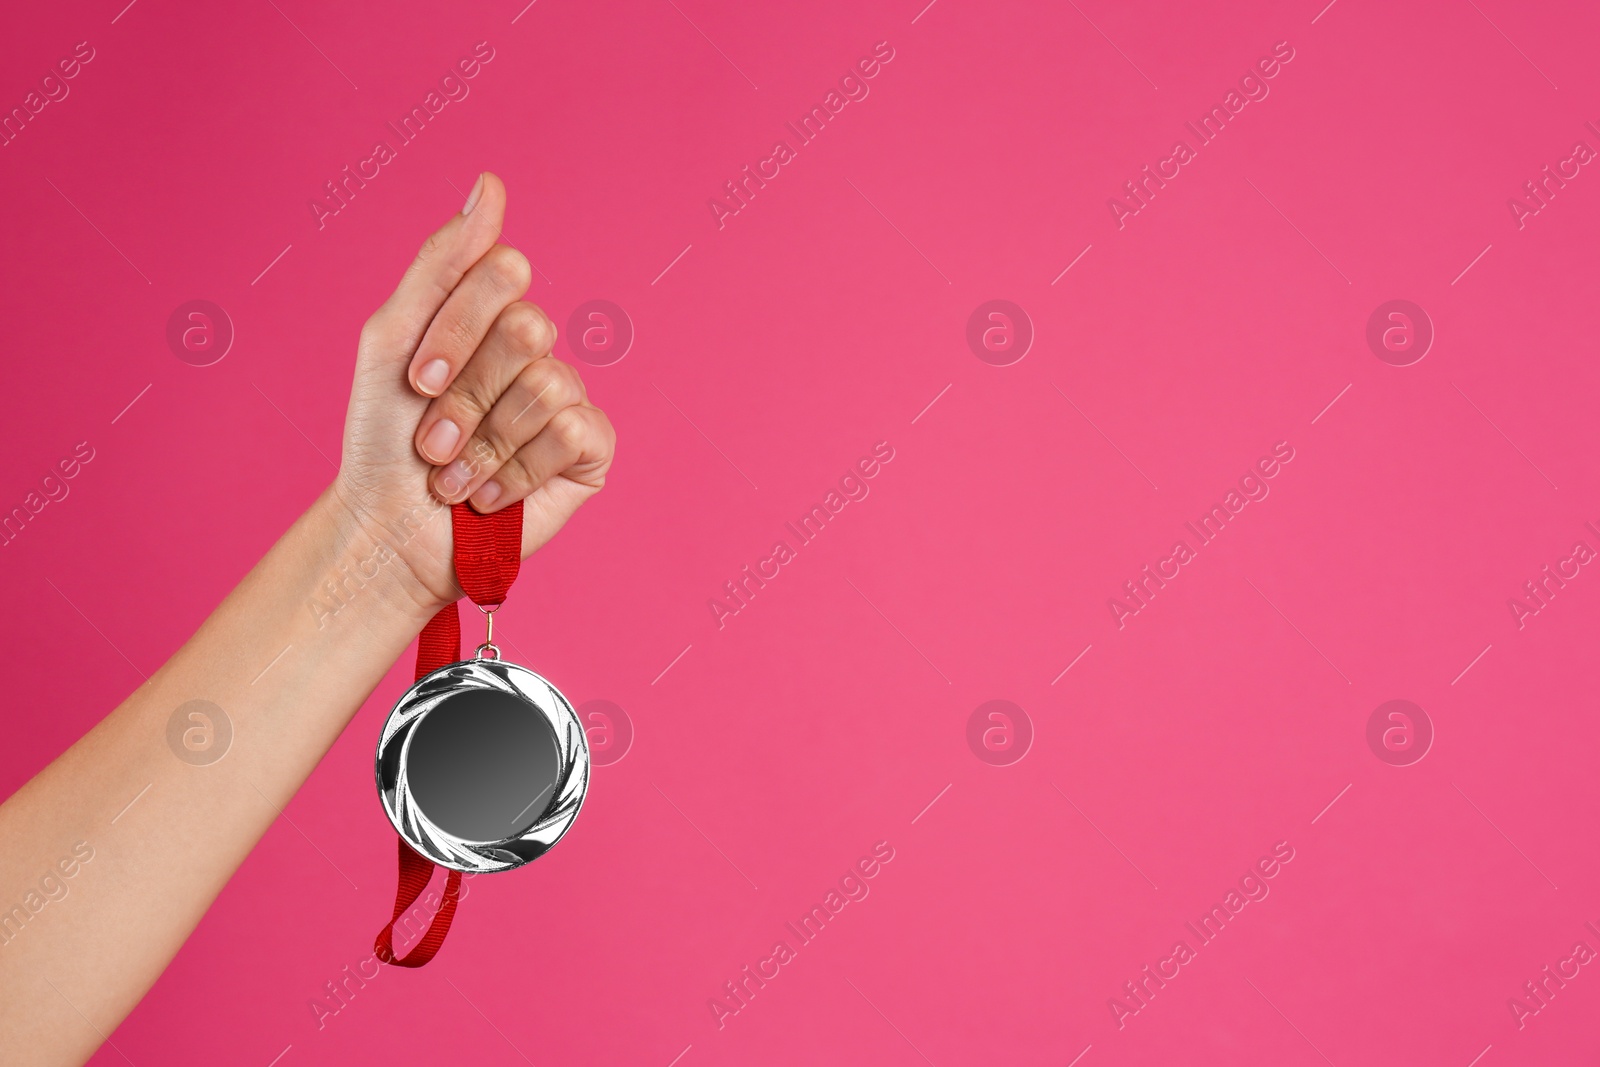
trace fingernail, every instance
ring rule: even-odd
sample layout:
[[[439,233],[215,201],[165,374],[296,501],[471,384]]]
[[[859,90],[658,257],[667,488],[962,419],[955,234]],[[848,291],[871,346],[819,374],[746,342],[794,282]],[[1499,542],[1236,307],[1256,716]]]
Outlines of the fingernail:
[[[460,428],[451,420],[447,418],[439,421],[426,433],[422,442],[422,450],[426,459],[436,464],[443,463],[450,455],[461,434]]]
[[[464,495],[464,491],[471,479],[471,471],[462,460],[458,459],[445,468],[435,481],[436,491],[447,501],[453,503],[459,500]]]
[[[486,510],[494,505],[501,495],[501,488],[495,481],[491,480],[483,485],[473,497],[473,506],[481,512]]]
[[[480,173],[475,184],[472,189],[462,211],[463,215],[470,214],[477,204],[482,192],[484,181],[484,176]]]
[[[425,364],[417,373],[417,388],[426,395],[435,396],[442,392],[449,375],[449,364],[442,359],[435,359]]]

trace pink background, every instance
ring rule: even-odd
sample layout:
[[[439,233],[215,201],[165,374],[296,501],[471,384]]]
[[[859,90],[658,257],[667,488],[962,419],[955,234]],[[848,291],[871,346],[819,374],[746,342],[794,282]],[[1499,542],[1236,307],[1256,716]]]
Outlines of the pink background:
[[[637,731],[626,758],[599,769],[574,833],[532,869],[475,880],[444,951],[422,972],[383,970],[320,1027],[311,1000],[365,957],[393,897],[394,844],[370,778],[373,738],[411,668],[397,665],[114,1041],[132,1063],[458,1062],[555,1064],[1020,1063],[1535,1064],[1592,1062],[1600,1048],[1600,976],[1587,967],[1521,1029],[1506,1002],[1600,924],[1593,651],[1600,634],[1600,579],[1587,567],[1521,629],[1506,602],[1600,523],[1592,317],[1600,180],[1587,166],[1521,229],[1506,202],[1600,122],[1591,5],[1272,3],[888,4],[576,3],[195,5],[100,0],[18,9],[0,43],[6,110],[82,39],[96,56],[0,155],[10,402],[0,510],[16,507],[80,440],[96,457],[0,556],[12,690],[0,790],[26,781],[157,667],[328,481],[338,447],[358,327],[484,167],[503,175],[512,195],[507,235],[540,269],[531,294],[561,326],[585,300],[616,301],[638,333],[625,359],[584,373],[621,436],[609,488],[528,565],[503,618],[516,652],[579,701],[616,701]],[[1270,488],[1121,630],[1106,604],[1280,440],[1295,451]],[[1295,51],[1269,88],[1120,231],[1106,204],[1282,40]],[[707,602],[882,440],[896,457],[746,608],[719,630]],[[706,203],[883,40],[894,51],[869,88],[720,230]],[[320,231],[306,203],[482,40],[496,58]],[[881,840],[896,858],[721,1030],[708,1003]],[[1109,1005],[1280,841],[1295,851],[1269,889],[1121,1028]],[[223,361],[197,369],[168,350],[167,316],[196,297],[222,305],[238,335]],[[1368,315],[1396,297],[1424,307],[1438,335],[1420,363],[1395,368],[1367,348]],[[990,298],[1025,308],[1037,337],[1020,363],[989,366],[966,345],[967,317]],[[1421,762],[1393,767],[1367,746],[1367,719],[1391,698],[1421,706],[1437,735]],[[993,698],[1021,706],[1036,736],[1021,762],[994,767],[968,748],[968,717]]]

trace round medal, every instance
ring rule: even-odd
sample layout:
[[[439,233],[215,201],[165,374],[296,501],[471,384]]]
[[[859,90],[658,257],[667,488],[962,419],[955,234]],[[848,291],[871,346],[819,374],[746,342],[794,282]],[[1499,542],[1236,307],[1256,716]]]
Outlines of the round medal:
[[[494,646],[485,644],[473,659],[444,666],[419,679],[396,703],[382,729],[376,755],[376,779],[385,812],[402,839],[425,858],[450,869],[466,872],[492,872],[515,868],[538,858],[559,840],[575,820],[585,796],[590,772],[590,755],[583,727],[569,701],[543,677],[521,666],[486,655]]]

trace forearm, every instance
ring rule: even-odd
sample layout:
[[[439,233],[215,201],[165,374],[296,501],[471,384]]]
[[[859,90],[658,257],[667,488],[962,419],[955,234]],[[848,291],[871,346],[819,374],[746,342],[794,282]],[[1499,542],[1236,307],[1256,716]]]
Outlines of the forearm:
[[[156,979],[233,873],[426,620],[429,612],[398,563],[352,520],[330,490],[306,512],[173,657],[102,722],[0,807],[0,1063],[77,1063],[91,1055],[103,1033],[110,1033]],[[192,744],[169,745],[169,723],[180,706],[197,699],[215,705],[210,746],[223,744],[222,715],[233,733],[222,759],[207,745],[205,720],[184,721]]]

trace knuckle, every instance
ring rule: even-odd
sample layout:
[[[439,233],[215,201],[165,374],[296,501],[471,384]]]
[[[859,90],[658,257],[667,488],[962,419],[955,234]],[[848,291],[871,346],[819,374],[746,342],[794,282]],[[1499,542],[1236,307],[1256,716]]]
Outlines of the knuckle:
[[[489,395],[487,383],[481,380],[481,376],[473,374],[462,374],[451,389],[454,394],[452,404],[458,416],[458,421],[465,419],[468,425],[480,423],[491,410],[497,397]]]
[[[571,367],[557,360],[546,360],[549,364],[549,392],[546,398],[546,403],[551,410],[561,410],[582,402],[584,395],[581,379]]]
[[[387,336],[387,321],[381,308],[371,315],[361,327],[359,338],[363,347],[381,345]]]
[[[550,432],[554,435],[556,442],[565,454],[575,456],[581,452],[588,435],[588,428],[580,408],[567,407],[558,412],[552,419],[549,425]]]
[[[520,387],[527,392],[528,404],[537,404],[543,412],[557,412],[570,405],[569,391],[559,361],[542,359],[528,365],[519,376]]]
[[[495,473],[495,478],[501,485],[503,489],[514,492],[523,493],[532,487],[533,475],[520,454],[512,454]]]
[[[481,405],[482,412],[476,433],[485,461],[497,465],[509,459],[517,450],[522,442],[517,433],[517,425],[505,405],[497,402],[501,398],[484,398],[474,401],[475,406]]]
[[[503,328],[514,347],[523,352],[542,355],[548,352],[555,339],[554,327],[541,309],[530,303],[520,301],[508,307],[503,317]]]
[[[432,261],[438,253],[442,243],[439,233],[435,232],[429,234],[424,240],[419,249],[414,261],[414,267],[419,267]]]
[[[550,360],[558,369],[567,390],[566,405],[584,404],[587,400],[587,389],[583,378],[580,372],[570,364],[557,360]]]
[[[445,348],[449,351],[467,353],[469,359],[477,345],[477,330],[471,314],[462,314],[455,317],[445,324],[446,340]]]
[[[506,245],[495,245],[488,255],[488,266],[498,280],[507,288],[522,292],[531,284],[531,265],[525,256],[517,250]]]
[[[604,412],[597,408],[588,409],[592,432],[590,440],[594,442],[593,456],[596,467],[602,470],[607,469],[615,457],[616,441],[616,432],[614,426]]]

